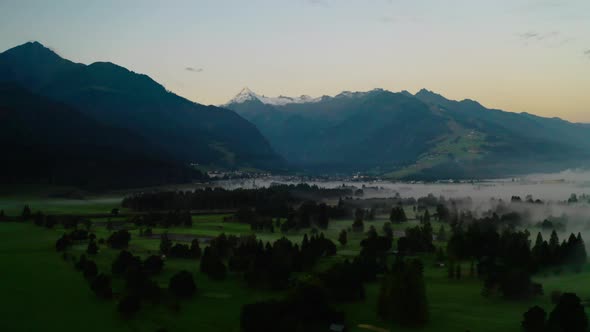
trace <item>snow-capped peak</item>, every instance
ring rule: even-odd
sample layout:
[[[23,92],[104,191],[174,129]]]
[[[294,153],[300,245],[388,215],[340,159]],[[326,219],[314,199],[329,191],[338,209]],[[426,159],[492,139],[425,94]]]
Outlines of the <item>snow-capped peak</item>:
[[[253,100],[257,100],[265,104],[279,106],[290,104],[309,103],[318,101],[322,98],[317,98],[311,97],[307,95],[302,95],[298,97],[290,97],[281,95],[277,97],[268,97],[261,95],[255,93],[246,87],[239,92],[236,96],[229,101],[226,105],[233,104],[237,104]]]
[[[247,87],[245,87],[233,98],[228,102],[228,104],[237,103],[242,103],[251,100],[255,100],[259,99],[257,94],[256,94]]]

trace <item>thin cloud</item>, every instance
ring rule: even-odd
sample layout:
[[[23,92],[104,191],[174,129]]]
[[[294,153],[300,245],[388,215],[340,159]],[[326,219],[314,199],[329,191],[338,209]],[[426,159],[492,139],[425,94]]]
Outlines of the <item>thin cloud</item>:
[[[530,31],[523,33],[517,34],[518,38],[522,41],[525,46],[532,44],[539,44],[551,48],[560,47],[568,43],[573,40],[573,39],[563,35],[560,31],[555,30],[555,31],[546,32]]]
[[[552,39],[556,38],[560,36],[560,32],[558,31],[553,31],[545,33],[541,33],[534,31],[531,31],[520,34],[520,38],[526,41],[533,40],[543,40]]]
[[[539,33],[530,31],[532,32],[527,32],[519,35],[522,39],[527,40],[535,39],[539,39],[540,37]]]
[[[590,57],[590,49],[586,50],[583,52],[584,56],[588,57],[589,59]]]
[[[204,71],[204,69],[202,68],[186,67],[185,69],[186,71],[199,73]]]

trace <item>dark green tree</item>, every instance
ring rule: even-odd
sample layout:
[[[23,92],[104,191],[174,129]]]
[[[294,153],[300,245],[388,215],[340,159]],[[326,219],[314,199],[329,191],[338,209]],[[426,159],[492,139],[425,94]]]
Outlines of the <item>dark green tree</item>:
[[[547,314],[546,314],[545,310],[538,306],[534,306],[524,313],[523,318],[521,325],[524,332],[542,332],[546,330],[546,318]]]
[[[169,284],[169,289],[172,294],[178,297],[185,298],[190,298],[197,292],[197,288],[192,275],[189,271],[183,270],[171,277]]]
[[[339,234],[338,240],[341,245],[344,246],[347,244],[347,234],[346,230],[343,229]]]
[[[564,293],[560,298],[559,302],[550,314],[548,324],[550,331],[577,332],[586,332],[588,328],[588,319],[586,315],[584,307],[581,302],[580,298],[576,294],[570,293]]]

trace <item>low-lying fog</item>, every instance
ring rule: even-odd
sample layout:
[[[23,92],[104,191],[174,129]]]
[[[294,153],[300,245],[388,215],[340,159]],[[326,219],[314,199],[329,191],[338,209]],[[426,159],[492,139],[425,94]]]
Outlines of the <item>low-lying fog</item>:
[[[469,183],[450,183],[451,181],[436,183],[404,183],[384,181],[322,181],[314,180],[310,181],[294,178],[274,177],[258,178],[254,180],[234,180],[220,181],[217,185],[230,189],[241,187],[243,188],[266,187],[274,183],[287,184],[309,183],[328,188],[332,188],[344,185],[364,188],[363,198],[386,197],[393,197],[397,193],[403,197],[413,197],[417,198],[431,194],[448,198],[460,198],[471,197],[474,202],[481,201],[488,201],[492,198],[508,201],[515,195],[520,196],[524,199],[527,195],[531,195],[536,199],[540,199],[544,201],[563,201],[568,199],[573,192],[578,195],[585,194],[590,194],[590,171],[569,171],[553,174],[535,174],[517,178],[488,180]]]
[[[402,198],[418,198],[427,196],[431,193],[435,198],[444,197],[448,206],[450,200],[454,200],[457,208],[463,211],[469,211],[477,218],[493,212],[503,213],[518,212],[521,216],[524,223],[530,225],[536,225],[546,219],[551,220],[555,225],[564,224],[558,231],[562,232],[582,232],[584,236],[590,238],[590,204],[588,196],[590,192],[590,171],[574,171],[570,170],[554,174],[534,174],[517,178],[488,180],[484,181],[457,183],[450,181],[443,181],[436,183],[399,183],[384,181],[364,181],[360,180],[336,181],[305,180],[291,177],[272,177],[243,180],[232,180],[222,181],[217,184],[228,189],[239,188],[265,187],[275,184],[296,184],[303,183],[314,184],[320,187],[331,188],[342,186],[347,186],[363,189],[363,195],[354,197],[366,199],[376,198],[375,202],[380,199],[398,196]],[[576,204],[566,204],[572,194],[585,198]],[[523,203],[511,202],[512,196],[520,196]],[[525,202],[530,199],[543,201],[535,204]],[[374,203],[367,201],[369,205]]]

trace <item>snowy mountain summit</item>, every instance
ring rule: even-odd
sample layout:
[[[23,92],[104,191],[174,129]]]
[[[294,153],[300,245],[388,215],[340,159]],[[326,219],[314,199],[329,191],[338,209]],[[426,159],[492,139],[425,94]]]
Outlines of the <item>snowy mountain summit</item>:
[[[302,95],[298,97],[279,96],[277,97],[269,97],[262,95],[257,94],[246,87],[243,89],[233,98],[225,105],[240,104],[249,101],[253,101],[257,100],[265,104],[279,106],[290,104],[295,104],[315,102],[319,101],[322,98],[314,98],[307,95]]]

